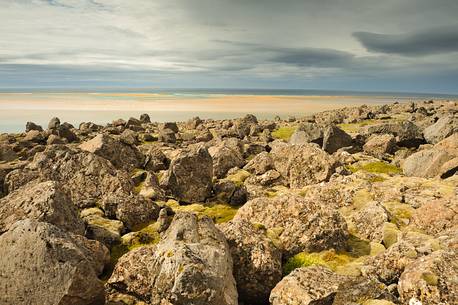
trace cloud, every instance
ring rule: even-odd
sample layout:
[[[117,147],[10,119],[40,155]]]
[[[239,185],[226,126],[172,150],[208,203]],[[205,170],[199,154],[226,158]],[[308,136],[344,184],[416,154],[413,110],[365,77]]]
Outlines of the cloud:
[[[443,27],[420,31],[411,33],[391,35],[366,32],[356,32],[352,34],[370,51],[391,54],[397,54],[407,56],[419,56],[454,52],[458,52],[458,25],[455,26]]]

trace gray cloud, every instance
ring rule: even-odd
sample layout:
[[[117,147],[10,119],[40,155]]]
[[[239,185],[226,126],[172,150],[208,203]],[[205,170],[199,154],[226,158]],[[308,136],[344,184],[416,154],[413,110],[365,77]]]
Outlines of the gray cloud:
[[[369,32],[356,32],[352,34],[370,51],[393,54],[398,54],[408,56],[416,56],[436,54],[451,52],[458,52],[458,25],[454,26],[436,28],[412,33],[392,35],[371,33]]]

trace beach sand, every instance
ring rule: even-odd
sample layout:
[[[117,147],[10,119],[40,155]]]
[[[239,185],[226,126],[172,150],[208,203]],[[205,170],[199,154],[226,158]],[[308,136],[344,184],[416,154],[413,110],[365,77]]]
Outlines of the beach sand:
[[[32,121],[45,127],[50,118],[55,116],[76,126],[80,123],[89,121],[100,124],[105,124],[117,118],[122,118],[126,119],[132,116],[137,117],[142,113],[148,113],[153,121],[184,121],[194,116],[217,119],[232,118],[242,116],[247,113],[251,113],[261,118],[270,119],[277,115],[283,117],[291,115],[299,116],[342,107],[365,104],[381,104],[407,100],[408,98],[393,99],[392,97],[360,96],[286,96],[246,95],[222,95],[182,96],[148,93],[19,93],[1,93],[0,98],[0,132],[19,132],[24,130],[27,121]]]

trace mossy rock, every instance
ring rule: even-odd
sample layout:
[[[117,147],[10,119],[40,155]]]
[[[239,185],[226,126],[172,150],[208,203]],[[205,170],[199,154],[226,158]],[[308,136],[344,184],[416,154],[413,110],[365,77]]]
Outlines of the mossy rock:
[[[266,230],[266,235],[272,242],[277,248],[282,248],[282,244],[280,238],[280,236],[284,230],[284,228],[280,227],[274,227]]]
[[[426,272],[422,273],[422,279],[429,285],[433,286],[437,286],[438,285],[439,277],[436,275],[430,272]]]
[[[400,227],[407,226],[410,222],[410,220],[415,211],[415,209],[410,206],[410,205],[398,202],[393,201],[391,202],[384,202],[383,205],[388,211],[389,213],[391,222],[395,224]]]
[[[248,171],[244,170],[239,170],[235,173],[230,175],[228,175],[225,179],[233,182],[237,187],[241,187],[246,179],[251,175]]]
[[[392,164],[380,161],[373,161],[375,162],[354,163],[356,164],[348,165],[347,167],[350,171],[354,173],[361,170],[361,171],[365,171],[370,173],[379,174],[384,174],[391,175],[402,174],[402,169]]]
[[[207,216],[213,219],[217,223],[223,223],[232,220],[236,213],[239,207],[228,205],[230,204],[214,203],[208,203],[204,204],[200,203],[195,203],[187,205],[180,205],[177,201],[173,200],[169,200],[166,205],[172,208],[176,212],[192,212],[200,216]]]
[[[283,266],[283,273],[286,275],[293,271],[294,269],[298,268],[311,266],[316,265],[320,265],[325,266],[330,269],[334,271],[338,270],[343,270],[342,268],[352,262],[353,258],[346,253],[339,253],[332,250],[328,250],[319,252],[310,252],[312,253],[302,252],[297,254],[287,260]]]
[[[361,127],[372,125],[379,123],[379,121],[378,120],[366,119],[368,120],[363,120],[359,122],[355,123],[346,123],[338,124],[337,126],[341,129],[348,133],[356,133],[360,131]]]
[[[284,126],[272,131],[272,133],[271,134],[273,138],[288,141],[297,128],[296,126]]]
[[[383,227],[383,243],[387,249],[388,248],[392,246],[392,245],[398,241],[398,236],[400,233],[400,231],[396,225],[392,223],[385,223]]]

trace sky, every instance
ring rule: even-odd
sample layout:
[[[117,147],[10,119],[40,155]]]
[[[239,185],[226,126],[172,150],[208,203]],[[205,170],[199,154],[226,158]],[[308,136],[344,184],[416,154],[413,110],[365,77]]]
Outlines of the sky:
[[[458,0],[188,0],[0,0],[0,88],[95,88],[99,87],[140,88],[242,88],[317,89],[361,91],[419,92],[458,94]]]

